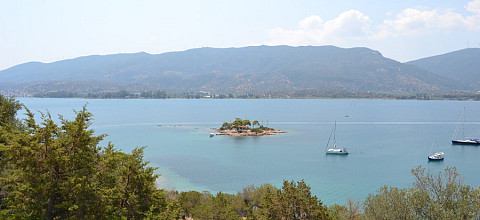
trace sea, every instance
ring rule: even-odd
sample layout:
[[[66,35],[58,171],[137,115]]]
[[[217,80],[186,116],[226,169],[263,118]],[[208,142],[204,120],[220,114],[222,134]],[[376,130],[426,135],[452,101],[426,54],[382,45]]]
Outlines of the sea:
[[[39,116],[39,112],[48,112],[58,121],[59,114],[68,119],[74,120],[74,110],[81,110],[84,105],[95,116],[91,128],[98,134],[108,134],[100,145],[105,147],[110,141],[118,149],[127,153],[136,147],[146,146],[143,159],[150,161],[149,166],[158,167],[156,171],[160,176],[157,181],[158,187],[170,190],[185,191],[208,191],[214,194],[220,191],[235,194],[250,185],[272,184],[280,188],[284,180],[305,181],[311,188],[311,192],[328,205],[345,204],[350,199],[361,201],[384,185],[403,188],[411,187],[414,181],[411,170],[420,166],[436,174],[448,167],[455,167],[464,178],[464,183],[480,187],[480,146],[451,145],[452,136],[459,122],[458,136],[480,137],[480,101],[446,101],[339,99],[70,99],[18,98],[20,102]],[[219,128],[223,122],[232,122],[236,118],[258,120],[262,125],[288,132],[270,136],[254,136],[243,137],[219,136],[210,137],[213,128]],[[350,155],[326,155],[325,150],[335,123],[337,146],[349,148]],[[435,141],[433,151],[446,152],[444,161],[429,162],[427,158]]]

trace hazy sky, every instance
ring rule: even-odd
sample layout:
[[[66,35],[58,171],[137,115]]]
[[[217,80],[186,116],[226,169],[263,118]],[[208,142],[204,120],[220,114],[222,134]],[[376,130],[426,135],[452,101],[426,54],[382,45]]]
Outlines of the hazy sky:
[[[463,0],[405,0],[401,1],[385,0],[337,0],[239,0],[233,1],[219,0],[102,0],[0,0],[0,70],[19,64],[31,61],[49,62],[94,54],[132,53],[143,51],[154,54],[200,47],[240,47],[252,45],[333,45],[341,47],[368,47],[379,51],[385,56],[402,62],[470,47],[480,47],[480,0],[467,1]]]

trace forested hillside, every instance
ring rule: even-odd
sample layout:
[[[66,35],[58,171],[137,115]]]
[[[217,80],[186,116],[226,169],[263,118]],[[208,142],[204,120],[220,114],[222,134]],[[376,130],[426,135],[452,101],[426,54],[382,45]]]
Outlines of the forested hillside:
[[[440,55],[425,58],[408,62],[407,64],[411,64],[437,74],[457,80],[461,81],[465,84],[467,88],[472,87],[476,89],[476,90],[480,90],[480,48],[469,48]]]
[[[0,85],[15,85],[14,89],[26,91],[32,93],[57,91],[78,92],[84,93],[114,91],[124,89],[134,92],[141,92],[145,90],[165,90],[171,92],[194,92],[203,91],[226,94],[231,93],[239,94],[294,91],[309,89],[332,89],[350,91],[379,91],[396,93],[408,91],[440,91],[470,88],[456,79],[447,78],[425,70],[413,65],[405,64],[383,57],[381,53],[367,48],[342,48],[331,46],[305,46],[301,47],[281,46],[255,46],[239,48],[201,48],[178,52],[172,52],[154,55],[145,53],[88,56],[48,63],[31,62],[15,66],[0,72]],[[98,87],[105,84],[105,88]]]

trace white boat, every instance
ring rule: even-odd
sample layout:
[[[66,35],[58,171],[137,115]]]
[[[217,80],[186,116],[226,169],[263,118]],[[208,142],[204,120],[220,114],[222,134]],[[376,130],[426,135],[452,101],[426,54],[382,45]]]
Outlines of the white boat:
[[[430,153],[428,157],[428,160],[431,161],[436,161],[443,160],[444,158],[444,152],[436,152],[432,154],[432,150],[433,150],[436,144],[436,140],[434,138],[434,141],[430,149]]]
[[[350,153],[346,147],[338,148],[337,149],[336,142],[336,120],[330,136],[326,146],[326,154],[335,154],[346,155]],[[332,148],[328,148],[330,140],[331,140],[332,135],[333,133],[333,146]]]
[[[326,150],[326,154],[347,154],[349,153],[347,148],[335,148],[335,145],[334,148],[331,148]]]
[[[480,140],[476,138],[469,138],[471,139],[456,140],[452,140],[452,144],[456,144],[473,145],[480,145]]]
[[[465,107],[464,109],[458,123],[457,124],[456,128],[452,137],[452,144],[472,145],[480,145],[480,140],[477,138],[469,138],[465,137],[464,130],[465,116],[464,118],[465,111]],[[457,136],[460,126],[462,130],[462,137],[461,139],[457,139]],[[459,122],[463,121],[462,122],[462,123]]]
[[[210,133],[210,137],[212,137],[216,135],[214,133]]]
[[[428,155],[428,160],[444,160],[444,152],[437,152],[433,154],[429,156]]]

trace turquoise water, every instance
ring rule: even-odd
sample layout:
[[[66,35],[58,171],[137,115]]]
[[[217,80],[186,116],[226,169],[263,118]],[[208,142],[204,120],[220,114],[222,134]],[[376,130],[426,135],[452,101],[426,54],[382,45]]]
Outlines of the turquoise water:
[[[291,180],[305,179],[314,194],[327,204],[344,204],[348,198],[363,199],[382,185],[410,187],[413,181],[410,170],[420,165],[435,172],[454,165],[465,178],[465,183],[480,186],[480,176],[477,169],[480,165],[480,160],[475,156],[480,154],[480,147],[451,145],[450,139],[464,107],[466,112],[465,136],[480,136],[480,102],[388,100],[319,100],[175,100],[97,100],[75,99],[24,99],[19,100],[32,110],[48,111],[53,115],[61,114],[70,118],[74,115],[72,109],[79,109],[88,102],[87,109],[95,115],[92,127],[99,134],[105,133],[109,135],[102,144],[111,141],[119,149],[127,153],[137,146],[146,146],[145,157],[154,166],[160,167],[158,172],[162,175],[157,182],[160,187],[182,191],[190,190],[234,193],[251,184],[270,183],[280,187],[284,179]],[[275,136],[247,137],[209,136],[212,127],[219,127],[222,122],[232,120],[237,117],[258,120],[265,125],[289,132]],[[335,120],[337,121],[337,143],[350,149],[351,155],[325,155],[324,150]],[[441,162],[428,162],[427,157],[435,137],[437,145],[436,150],[445,152],[445,160]]]

